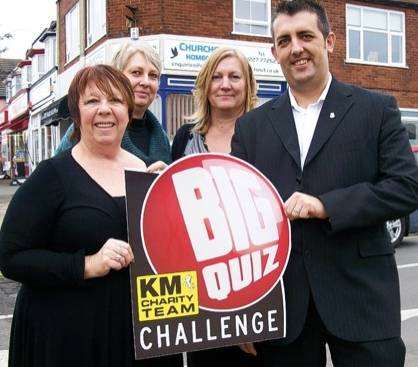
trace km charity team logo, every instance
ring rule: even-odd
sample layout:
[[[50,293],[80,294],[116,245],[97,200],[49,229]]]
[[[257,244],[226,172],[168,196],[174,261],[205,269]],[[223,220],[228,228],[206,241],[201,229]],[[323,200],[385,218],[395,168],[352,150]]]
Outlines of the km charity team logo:
[[[196,273],[198,279],[190,285],[197,288],[199,308],[216,311],[228,311],[241,309],[256,303],[268,294],[281,279],[287,263],[290,251],[290,228],[288,220],[284,213],[283,202],[274,187],[263,174],[242,160],[222,154],[200,154],[186,157],[173,164],[154,181],[146,197],[141,217],[141,227],[144,249],[150,264],[156,274],[164,274],[190,271]]]

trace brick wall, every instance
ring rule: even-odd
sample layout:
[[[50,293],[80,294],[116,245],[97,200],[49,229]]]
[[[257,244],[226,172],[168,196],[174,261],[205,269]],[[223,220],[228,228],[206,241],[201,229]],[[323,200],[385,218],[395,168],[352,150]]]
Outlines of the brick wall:
[[[125,14],[129,13],[125,8],[126,4],[137,6],[138,8],[139,27],[142,35],[148,35],[164,33],[171,34],[196,36],[220,38],[235,39],[265,42],[270,40],[265,37],[241,36],[232,34],[232,15],[233,11],[232,7],[233,1],[217,0],[141,0],[108,0],[108,19],[111,19],[108,29],[110,37],[120,37],[128,35],[128,30],[126,26]]]
[[[57,20],[59,32],[58,38],[59,58],[58,63],[60,71],[62,71],[66,62],[66,49],[65,20],[65,16],[79,0],[59,0],[57,4],[58,8],[58,20]],[[77,58],[71,63],[76,62]]]
[[[417,108],[418,94],[418,45],[415,41],[415,34],[418,27],[418,9],[376,4],[369,1],[325,0],[323,2],[327,10],[332,29],[336,33],[337,41],[335,49],[330,61],[332,73],[340,80],[394,95],[401,107]],[[233,26],[233,0],[107,0],[107,36],[111,38],[127,37],[129,33],[125,15],[130,14],[125,5],[129,4],[138,7],[138,17],[141,36],[164,33],[171,34],[220,38],[262,42],[270,42],[270,38],[236,35],[232,34]],[[406,42],[407,68],[399,68],[346,63],[345,20],[345,7],[347,3],[397,10],[405,12],[406,32]],[[61,29],[60,48],[60,68],[65,64],[65,14],[78,0],[59,0],[59,20]],[[279,0],[272,0],[273,9]]]
[[[331,71],[339,80],[382,92],[395,96],[400,107],[408,108],[418,108],[418,45],[415,39],[415,34],[418,27],[418,9],[404,8],[397,6],[378,5],[363,1],[328,0],[323,2],[325,4],[332,29],[336,35],[336,46],[330,60]],[[407,68],[403,68],[358,64],[346,63],[346,34],[345,9],[346,3],[375,7],[405,12],[406,36],[406,60]]]

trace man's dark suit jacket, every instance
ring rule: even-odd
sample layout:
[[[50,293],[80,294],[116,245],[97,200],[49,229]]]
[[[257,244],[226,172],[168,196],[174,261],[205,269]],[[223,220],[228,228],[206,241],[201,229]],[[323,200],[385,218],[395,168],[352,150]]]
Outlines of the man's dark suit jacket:
[[[323,105],[304,166],[301,171],[298,139],[288,93],[251,111],[238,120],[232,143],[232,154],[251,163],[267,176],[278,190],[284,201],[297,191],[318,197],[324,205],[330,220],[309,219],[292,221],[292,248],[290,258],[284,278],[287,312],[287,338],[279,343],[291,342],[300,334],[307,314],[310,291],[317,309],[328,331],[340,338],[351,341],[366,341],[400,336],[400,300],[398,276],[392,248],[385,227],[385,220],[403,216],[418,207],[418,172],[409,144],[407,135],[400,122],[400,115],[393,97],[381,95],[333,80]]]

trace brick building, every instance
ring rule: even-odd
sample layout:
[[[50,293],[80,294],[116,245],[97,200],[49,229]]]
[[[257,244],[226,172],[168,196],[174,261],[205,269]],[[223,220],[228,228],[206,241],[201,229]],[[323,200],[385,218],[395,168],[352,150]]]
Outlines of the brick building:
[[[277,0],[179,0],[58,0],[59,96],[64,96],[67,92],[69,84],[76,71],[85,65],[100,62],[109,62],[115,50],[131,36],[149,42],[159,53],[163,62],[163,72],[159,95],[152,107],[171,136],[184,120],[184,115],[192,113],[193,103],[190,94],[194,79],[201,65],[213,49],[222,45],[232,45],[244,51],[254,68],[259,87],[259,96],[261,102],[283,92],[285,87],[284,77],[270,54],[271,40],[269,24]],[[397,99],[404,121],[409,124],[411,138],[417,138],[418,108],[418,47],[415,41],[414,30],[418,29],[418,1],[374,0],[365,1],[325,0],[324,4],[327,10],[332,28],[337,37],[337,44],[330,61],[332,74],[340,80],[394,95]]]

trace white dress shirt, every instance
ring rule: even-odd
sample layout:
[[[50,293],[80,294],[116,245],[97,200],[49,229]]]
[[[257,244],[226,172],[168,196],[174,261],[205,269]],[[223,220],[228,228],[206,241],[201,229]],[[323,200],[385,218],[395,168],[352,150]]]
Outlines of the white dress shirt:
[[[301,164],[302,170],[304,165],[306,158],[313,136],[321,110],[332,80],[331,74],[329,74],[329,78],[325,88],[317,101],[311,104],[305,109],[299,106],[289,86],[289,95],[298,138],[300,152]]]

